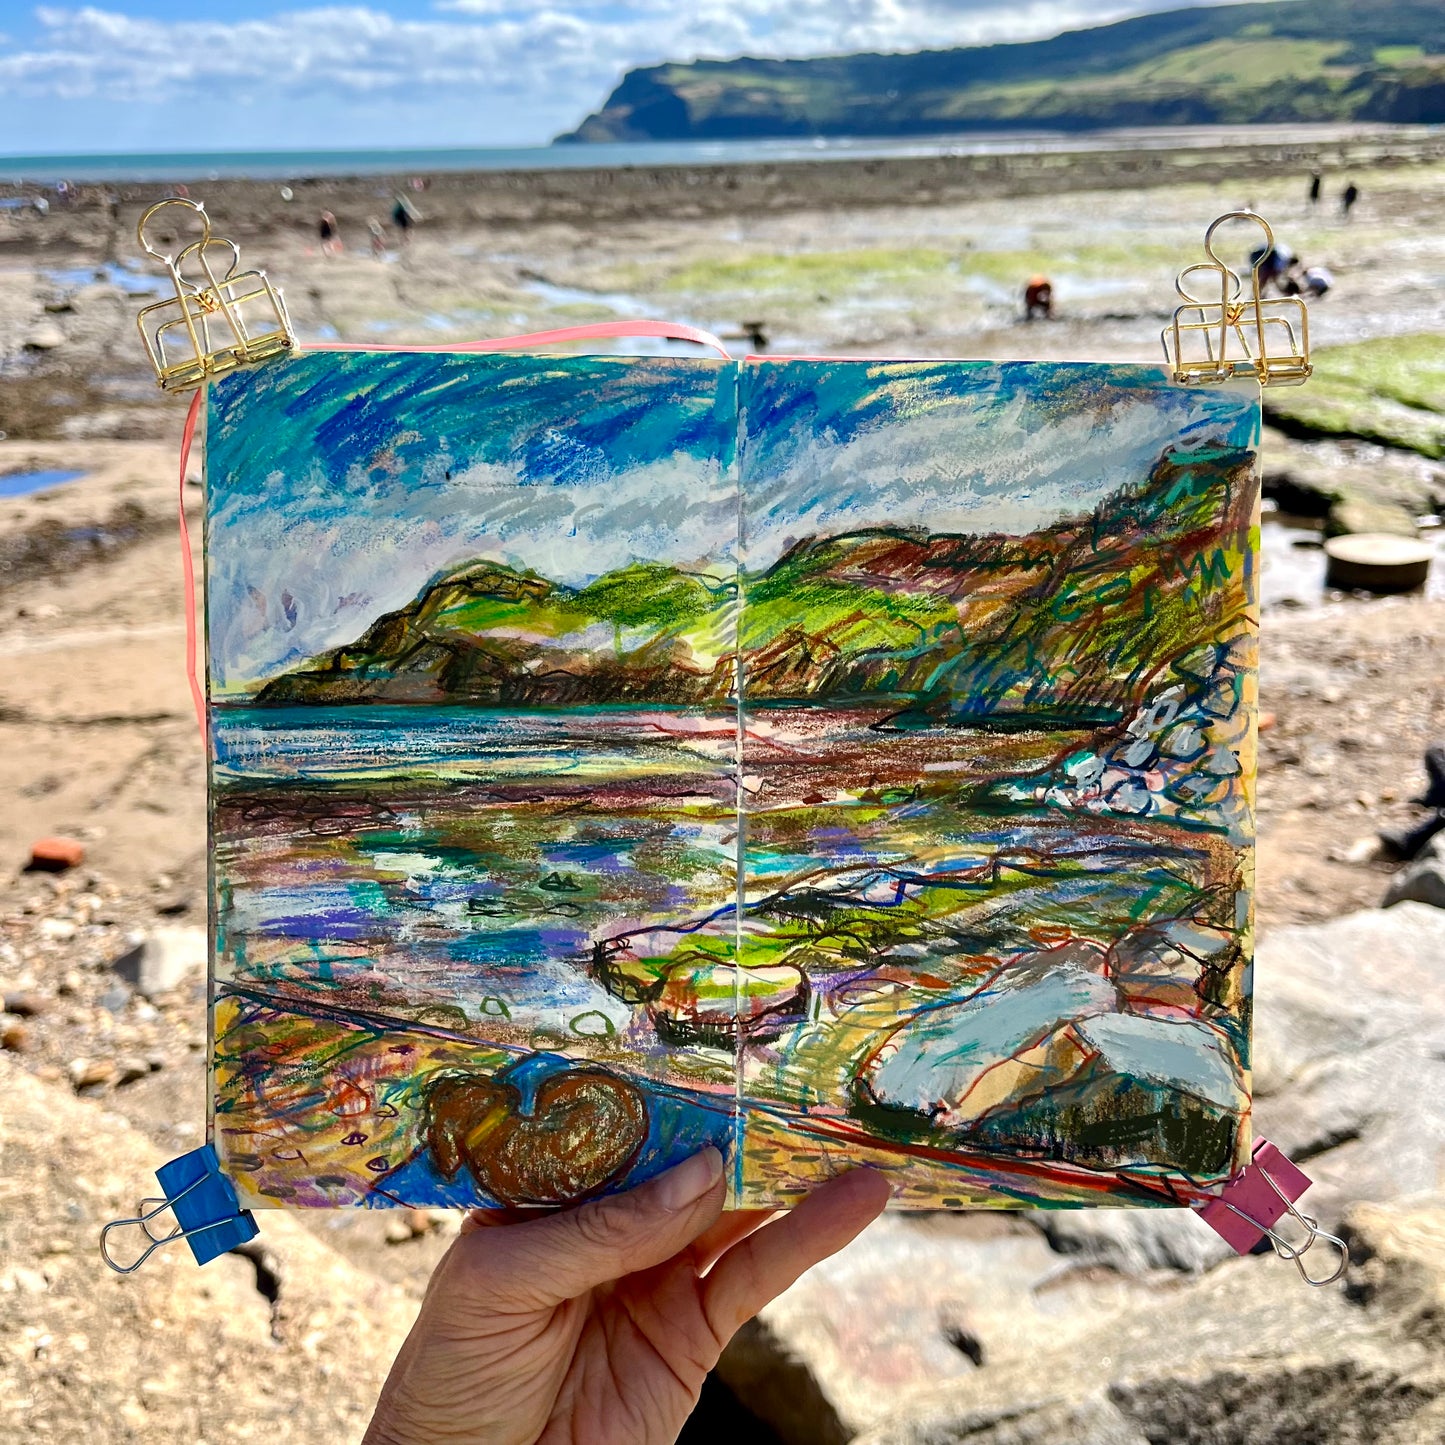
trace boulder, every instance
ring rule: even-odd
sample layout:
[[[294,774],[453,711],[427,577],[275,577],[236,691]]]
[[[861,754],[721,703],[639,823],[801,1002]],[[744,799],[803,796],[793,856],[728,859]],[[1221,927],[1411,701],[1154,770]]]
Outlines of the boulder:
[[[1432,1204],[1408,1231],[1397,1224],[1412,1217],[1393,1207],[1363,1227],[1357,1246],[1366,1252],[1366,1230],[1389,1244],[1384,1271],[1398,1282],[1361,1299],[1366,1276],[1354,1271],[1347,1285],[1316,1291],[1303,1288],[1289,1267],[1269,1256],[1234,1259],[1184,1287],[1123,1295],[1093,1305],[1082,1329],[1040,1330],[1030,1356],[1004,1358],[929,1391],[895,1400],[853,1445],[1056,1445],[1062,1441],[1137,1445],[1258,1445],[1265,1441],[1365,1441],[1409,1445],[1438,1440],[1445,1409],[1445,1359],[1427,1324],[1442,1215]]]
[[[1014,1213],[985,1212],[947,1215],[886,1214],[839,1254],[815,1267],[741,1332],[725,1350],[717,1372],[731,1391],[787,1445],[840,1445],[898,1413],[904,1403],[948,1383],[981,1379],[996,1370],[1025,1365],[1045,1338],[1061,1342],[1086,1333],[1100,1315],[1149,1298],[1153,1285],[1116,1276],[1098,1279],[1059,1260],[1042,1238]]]
[[[1040,1044],[1080,1017],[1114,1009],[1117,995],[1107,975],[1107,954],[1096,945],[1075,942],[1060,949],[1022,956],[1003,969],[982,996],[923,1011],[897,1029],[876,1055],[862,1082],[869,1100],[885,1108],[913,1113],[936,1128],[963,1127],[1016,1091],[1037,1092],[1045,1080],[1059,1081],[1079,1066],[1077,1053],[1064,1048],[1051,1057]]]
[[[1199,1275],[1233,1256],[1229,1245],[1189,1211],[1178,1209],[1100,1208],[1084,1210],[1034,1210],[1023,1217],[1046,1238],[1052,1248],[1082,1267],[1107,1269],[1126,1276],[1143,1277],[1160,1270]]]
[[[1414,518],[1408,510],[1397,502],[1352,496],[1334,501],[1330,506],[1325,523],[1325,534],[1327,538],[1345,535],[1380,533],[1414,538],[1418,534]]]
[[[1309,1210],[1328,1228],[1340,1224],[1348,1207],[1362,1201],[1385,1201],[1434,1190],[1445,1175],[1445,1114],[1438,1102],[1445,1090],[1445,912],[1418,902],[1402,902],[1386,910],[1366,910],[1320,924],[1279,929],[1260,941],[1256,955],[1254,1083],[1254,1128],[1304,1167],[1316,1183],[1307,1197]]]
[[[1138,1011],[1197,1009],[1202,996],[1201,987],[1206,969],[1227,959],[1236,943],[1232,933],[1186,918],[1133,930],[1118,940],[1109,951],[1115,980],[1125,1006]]]
[[[1201,1176],[1228,1168],[1246,1099],[1229,1040],[1212,1025],[1197,1018],[1119,1012],[1119,993],[1107,970],[1109,956],[1098,945],[1078,940],[1013,961],[977,996],[920,1013],[897,1028],[869,1065],[858,1086],[863,1105],[914,1116],[934,1133],[951,1129],[998,1147],[1060,1149],[1068,1138],[1066,1157],[1089,1168],[1178,1163]],[[1184,959],[1186,946],[1208,957],[1227,948],[1227,935],[1179,920],[1157,931],[1154,952]]]

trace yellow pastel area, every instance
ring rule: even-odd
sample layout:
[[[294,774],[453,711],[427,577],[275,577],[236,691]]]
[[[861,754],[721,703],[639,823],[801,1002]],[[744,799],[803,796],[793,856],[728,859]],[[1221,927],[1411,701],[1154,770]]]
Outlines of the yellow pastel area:
[[[514,1057],[506,1051],[430,1037],[399,1025],[384,1035],[305,1015],[281,1013],[247,1019],[252,1007],[235,998],[222,997],[214,1008],[214,1144],[245,1208],[290,1205],[344,1205],[364,1202],[380,1174],[405,1162],[421,1144],[425,1120],[422,1107],[427,1081],[442,1069],[463,1067],[473,1072],[499,1068]]]

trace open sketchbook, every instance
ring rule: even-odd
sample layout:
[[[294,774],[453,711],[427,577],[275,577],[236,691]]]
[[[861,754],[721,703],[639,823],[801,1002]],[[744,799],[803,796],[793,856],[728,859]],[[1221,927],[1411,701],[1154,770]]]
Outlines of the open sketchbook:
[[[1254,381],[1177,387],[1161,367],[1039,363],[711,360],[404,353],[306,353],[228,376],[211,388],[207,429],[207,617],[212,750],[213,1140],[244,1205],[546,1204],[629,1185],[711,1142],[727,1156],[734,1205],[782,1205],[853,1162],[888,1170],[903,1206],[1184,1204],[1220,1187],[1248,1158],[1258,394]]]

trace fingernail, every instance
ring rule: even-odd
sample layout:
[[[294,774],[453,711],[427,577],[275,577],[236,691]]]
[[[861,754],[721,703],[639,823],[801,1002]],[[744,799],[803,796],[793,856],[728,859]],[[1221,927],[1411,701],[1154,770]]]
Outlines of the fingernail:
[[[717,1149],[709,1147],[659,1176],[656,1181],[657,1199],[661,1206],[668,1211],[678,1211],[692,1204],[710,1190],[722,1176],[723,1166],[722,1156]]]

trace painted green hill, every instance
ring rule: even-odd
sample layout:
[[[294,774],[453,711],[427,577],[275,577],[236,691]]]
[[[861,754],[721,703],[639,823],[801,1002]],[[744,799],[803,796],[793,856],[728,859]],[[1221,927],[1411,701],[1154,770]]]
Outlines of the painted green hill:
[[[1106,127],[1336,121],[1445,122],[1445,6],[1434,0],[1273,0],[1152,14],[1034,42],[898,54],[865,54],[792,60],[740,59],[669,63],[629,71],[601,108],[558,142],[925,134],[1020,128],[1076,130]]]
[[[261,705],[399,703],[548,707],[645,702],[663,706],[722,706],[736,693],[740,665],[748,697],[761,703],[818,700],[893,708],[899,722],[1004,723],[1045,718],[1084,725],[1117,722],[1137,708],[1155,674],[1206,637],[1224,635],[1236,626],[1245,606],[1244,570],[1251,520],[1250,456],[1204,448],[1161,456],[1144,485],[1110,497],[1090,515],[1029,536],[935,534],[880,528],[798,543],[765,571],[725,581],[654,563],[635,564],[576,590],[498,562],[478,561],[436,577],[409,605],[380,618],[355,642],[269,681],[254,700]]]

